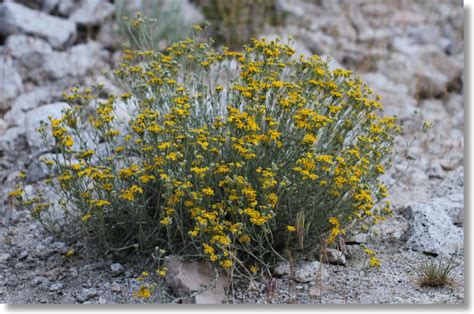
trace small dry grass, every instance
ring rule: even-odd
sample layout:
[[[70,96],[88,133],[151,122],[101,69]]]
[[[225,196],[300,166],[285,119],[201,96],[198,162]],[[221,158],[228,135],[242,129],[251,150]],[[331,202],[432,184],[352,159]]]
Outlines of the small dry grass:
[[[433,259],[430,259],[423,264],[420,268],[418,272],[420,276],[419,280],[419,284],[423,287],[432,287],[437,288],[444,287],[452,281],[450,275],[454,269],[458,265],[455,261],[455,255],[452,255],[449,259],[445,259],[441,258],[437,261]]]

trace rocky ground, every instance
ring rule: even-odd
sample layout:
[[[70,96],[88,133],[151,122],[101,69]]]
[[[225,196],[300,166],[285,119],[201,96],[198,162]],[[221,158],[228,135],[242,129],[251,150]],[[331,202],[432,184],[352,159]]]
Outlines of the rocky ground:
[[[277,7],[285,13],[284,25],[264,28],[260,35],[268,38],[292,36],[298,53],[332,56],[332,66],[341,66],[355,71],[382,96],[387,113],[398,115],[405,131],[398,141],[394,166],[385,178],[391,187],[391,198],[396,209],[394,218],[350,239],[344,252],[334,252],[336,265],[310,261],[279,272],[273,281],[252,284],[236,282],[232,293],[226,302],[253,303],[464,303],[464,281],[464,190],[463,11],[461,1],[330,1],[278,0]],[[5,303],[124,303],[146,302],[132,296],[141,283],[136,279],[142,271],[152,269],[148,260],[118,261],[83,256],[80,243],[64,243],[49,234],[22,209],[9,206],[5,194],[14,187],[14,179],[20,170],[26,170],[29,184],[40,185],[46,174],[37,161],[46,152],[39,150],[40,142],[35,130],[41,120],[50,115],[58,115],[63,106],[61,93],[76,83],[104,82],[109,90],[115,88],[99,70],[112,67],[118,55],[112,29],[114,6],[110,1],[76,1],[34,0],[0,3],[0,17],[7,22],[0,25],[0,229],[0,302]],[[429,258],[438,258],[456,252],[457,267],[453,271],[451,284],[444,288],[421,288],[416,270]],[[158,288],[148,302],[182,302],[175,289]],[[383,265],[377,270],[369,269],[361,245],[376,249]],[[436,126],[427,133],[422,132],[423,122],[429,120]],[[177,268],[176,279],[186,273]],[[70,249],[76,250],[72,256],[67,256]],[[199,297],[190,301],[204,302]]]

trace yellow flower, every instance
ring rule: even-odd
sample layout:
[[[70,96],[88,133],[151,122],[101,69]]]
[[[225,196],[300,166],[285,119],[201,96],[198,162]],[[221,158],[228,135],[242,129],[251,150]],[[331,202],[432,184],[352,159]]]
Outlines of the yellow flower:
[[[147,299],[151,297],[151,290],[145,285],[141,285],[138,292],[134,292],[133,295],[136,299],[137,298]]]
[[[112,204],[108,201],[104,200],[92,200],[90,201],[91,205],[101,208],[99,207],[101,207]]]
[[[73,146],[74,142],[71,136],[67,135],[63,141],[63,145],[69,148]]]
[[[204,168],[197,167],[193,167],[189,170],[194,173],[196,173],[200,178],[204,177],[206,173],[209,169],[208,167],[202,167]]]
[[[8,193],[9,198],[18,197],[22,196],[23,193],[23,189],[21,188],[16,190],[15,190]]]
[[[372,256],[370,259],[370,266],[372,267],[379,268],[381,265],[380,260],[375,257]]]
[[[266,197],[269,204],[272,208],[275,208],[278,202],[278,198],[277,194],[273,193],[271,193],[266,196],[268,197]]]
[[[296,228],[294,226],[288,225],[286,228],[288,232],[295,232],[296,230]]]
[[[135,198],[135,194],[140,193],[138,194],[143,194],[143,189],[135,185],[134,185],[128,189],[124,190],[122,190],[122,192],[120,196],[123,199],[130,200],[128,201],[133,201]]]
[[[141,182],[146,183],[155,179],[155,176],[151,175],[144,175],[139,178]]]
[[[303,137],[302,141],[304,144],[308,144],[311,145],[315,143],[317,139],[315,136],[309,133],[308,133]]]
[[[209,254],[210,255],[215,253],[215,251],[213,247],[209,245],[204,243],[203,245],[204,251],[205,254]]]
[[[280,88],[284,86],[285,86],[286,83],[281,81],[273,81],[272,84],[273,87]]]
[[[160,220],[160,223],[163,225],[168,225],[172,222],[171,221],[170,217],[164,217],[164,218]]]
[[[366,254],[370,256],[375,255],[375,252],[373,250],[366,248],[365,247],[364,251]]]
[[[92,216],[91,214],[87,214],[83,216],[81,217],[83,218],[81,218],[83,222],[89,221],[88,220],[93,217]]]
[[[214,190],[213,192],[212,188],[208,187],[203,189],[202,188],[202,192],[206,195],[209,196],[213,196],[214,194]]]
[[[165,157],[166,159],[174,161],[177,160],[178,156],[176,152],[172,152],[170,153]]]
[[[240,237],[239,240],[240,242],[246,244],[244,243],[249,243],[251,240],[250,236],[246,235],[244,235]]]
[[[156,272],[160,277],[164,277],[166,274],[168,270],[168,268],[166,267],[161,267],[161,268],[156,271]]]
[[[220,265],[224,268],[231,268],[233,266],[233,262],[231,260],[227,259],[222,261],[221,260]]]
[[[95,151],[93,150],[86,150],[88,151],[84,151],[80,156],[80,158],[84,159],[92,156],[93,154],[94,156]]]

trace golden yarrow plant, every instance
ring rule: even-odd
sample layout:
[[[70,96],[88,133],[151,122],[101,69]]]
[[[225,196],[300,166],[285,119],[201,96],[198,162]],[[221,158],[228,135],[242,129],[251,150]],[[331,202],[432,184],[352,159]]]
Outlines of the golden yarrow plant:
[[[254,275],[268,272],[270,267],[287,258],[288,251],[294,256],[312,255],[320,245],[332,245],[348,224],[365,227],[390,213],[389,203],[380,203],[387,195],[387,188],[379,179],[389,165],[395,136],[400,129],[395,118],[381,116],[382,105],[379,97],[355,75],[344,69],[330,70],[326,61],[317,56],[296,58],[293,47],[276,41],[254,40],[240,52],[223,49],[217,52],[209,43],[188,38],[172,45],[163,52],[148,50],[125,50],[120,68],[112,73],[129,92],[119,95],[111,95],[104,100],[101,86],[83,90],[76,88],[64,96],[70,105],[61,119],[51,119],[40,128],[46,142],[56,154],[46,163],[58,170],[58,176],[49,181],[56,191],[67,214],[63,230],[73,231],[83,240],[106,252],[134,249],[150,253],[158,247],[170,254],[206,259],[237,274]],[[46,224],[50,211],[43,201],[28,201],[35,217]]]

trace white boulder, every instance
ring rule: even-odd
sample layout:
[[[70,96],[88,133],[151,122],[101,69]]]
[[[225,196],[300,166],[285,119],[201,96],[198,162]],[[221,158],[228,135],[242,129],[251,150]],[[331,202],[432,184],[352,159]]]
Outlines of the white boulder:
[[[0,5],[0,15],[2,22],[0,26],[0,33],[6,36],[19,32],[38,36],[44,38],[55,48],[61,48],[72,42],[76,36],[76,23],[62,18],[50,15],[40,11],[33,10],[23,5],[12,2],[6,2]]]

